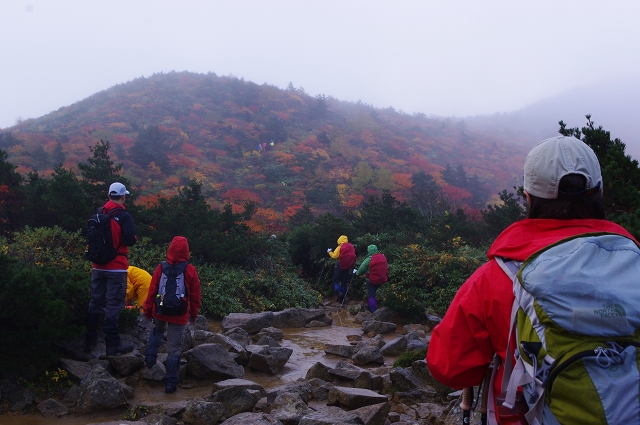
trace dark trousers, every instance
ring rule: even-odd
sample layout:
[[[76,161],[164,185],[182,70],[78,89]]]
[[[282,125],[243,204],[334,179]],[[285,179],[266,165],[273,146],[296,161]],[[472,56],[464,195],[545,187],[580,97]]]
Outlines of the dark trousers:
[[[340,268],[339,262],[338,264],[337,262],[333,277],[333,286],[335,291],[341,292],[343,296],[346,294],[347,288],[347,282],[349,277],[350,269],[344,269]]]
[[[104,314],[104,321],[103,330],[105,334],[105,342],[108,347],[117,347],[120,343],[118,322],[120,310],[125,307],[125,302],[127,283],[127,271],[120,272],[97,270],[92,270],[92,278],[90,294],[92,298],[90,302],[88,311],[89,315],[95,317]],[[95,329],[88,329],[88,333],[95,332]]]

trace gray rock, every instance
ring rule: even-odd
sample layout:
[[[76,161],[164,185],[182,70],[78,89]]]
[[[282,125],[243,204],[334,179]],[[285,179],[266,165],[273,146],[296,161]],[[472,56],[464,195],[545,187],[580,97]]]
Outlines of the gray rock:
[[[120,383],[113,377],[100,365],[95,365],[80,384],[80,396],[77,403],[78,412],[86,413],[102,409],[108,409],[119,408],[126,405],[127,400],[123,389]]]
[[[74,385],[68,389],[65,394],[63,398],[63,402],[71,404],[75,404],[76,403],[78,399],[80,394],[80,390],[79,386],[75,385]]]
[[[329,407],[325,410],[316,412],[305,416],[300,420],[299,425],[322,425],[353,424],[364,425],[363,421],[359,416],[354,413],[345,411],[336,407]]]
[[[20,411],[36,402],[36,397],[31,391],[18,385],[14,381],[6,379],[0,380],[0,392],[3,401],[8,401],[10,406],[10,411]]]
[[[166,374],[166,368],[163,362],[158,360],[151,368],[146,368],[142,373],[143,378],[154,381],[162,381]]]
[[[255,345],[260,345],[272,347],[274,348],[281,347],[281,346],[276,340],[271,337],[267,335],[263,335],[256,341]]]
[[[41,414],[46,417],[57,417],[62,416],[68,414],[68,409],[58,401],[52,398],[48,398],[50,399],[45,400],[37,405],[37,407]]]
[[[385,307],[382,307],[377,309],[373,314],[372,312],[372,318],[375,320],[383,322],[395,322],[395,320],[394,315],[392,311]]]
[[[342,357],[349,358],[356,352],[356,348],[351,345],[337,344],[325,344],[324,352],[327,354],[334,354]]]
[[[201,399],[195,399],[187,402],[182,416],[182,420],[185,424],[192,425],[205,425],[216,424],[224,414],[224,407],[221,403],[205,401]]]
[[[382,395],[368,389],[340,387],[335,387],[329,392],[327,405],[332,406],[339,406],[348,409],[355,409],[366,406],[385,402],[389,401],[386,395]]]
[[[434,388],[438,393],[443,400],[448,399],[448,394],[456,390],[442,384],[433,377],[430,372],[428,368],[425,360],[418,360],[413,362],[411,366],[411,370],[412,374],[422,381],[425,385]]]
[[[427,343],[423,341],[418,339],[419,340],[412,340],[408,341],[407,346],[407,351],[414,351],[425,350],[429,347]]]
[[[210,325],[206,317],[202,315],[198,315],[196,319],[194,324],[194,328],[197,330],[210,331]]]
[[[298,392],[287,392],[279,395],[272,404],[270,408],[270,414],[279,420],[285,425],[296,425],[300,422],[301,418],[313,412],[301,398]]]
[[[267,389],[267,401],[270,406],[279,395],[286,393],[297,393],[304,402],[307,404],[313,395],[313,388],[308,382],[302,381],[297,381],[295,382],[291,382],[280,386]]]
[[[374,332],[378,334],[381,334],[395,332],[397,328],[397,324],[390,322],[384,322],[376,320],[368,320],[362,323],[362,329],[364,333]]]
[[[249,346],[247,350],[251,352],[249,359],[248,367],[252,369],[272,373],[270,374],[275,374],[279,372],[283,369],[293,352],[292,349],[284,347],[276,347],[272,348],[267,346]],[[250,349],[250,347],[259,347],[259,349]]]
[[[312,388],[312,399],[318,401],[326,401],[328,398],[328,394],[331,389],[336,386],[331,383],[317,378],[313,378],[307,381]]]
[[[445,421],[447,411],[447,407],[438,404],[430,403],[418,403],[414,407],[419,419],[424,423],[427,423],[440,425],[444,424],[444,419]]]
[[[247,424],[256,425],[284,425],[278,420],[269,414],[263,413],[242,413],[232,417],[225,420],[221,425],[249,425]]]
[[[328,381],[331,379],[328,372],[331,368],[325,365],[320,362],[317,362],[308,370],[304,380],[310,380],[315,378],[320,379],[324,381]]]
[[[231,313],[223,318],[221,325],[222,329],[226,331],[237,327],[241,328],[250,334],[254,334],[265,328],[272,326],[274,314],[273,312],[263,312],[254,314],[246,313]]]
[[[251,395],[248,389],[239,386],[235,386],[222,389],[215,392],[210,398],[211,401],[223,404],[224,416],[228,418],[244,412],[251,412],[259,399]]]
[[[422,403],[433,403],[442,404],[442,398],[438,394],[435,389],[428,387],[423,388],[418,388],[405,391],[394,392],[392,396],[392,401],[395,403],[411,404]]]
[[[227,379],[213,384],[213,388],[212,393],[215,393],[217,391],[228,388],[237,387],[244,388],[248,390],[254,390],[258,391],[261,397],[266,397],[267,393],[264,387],[252,381],[244,379]]]
[[[427,386],[412,373],[408,370],[402,367],[398,367],[390,370],[390,378],[394,387],[399,391],[407,391],[419,388],[424,388]]]
[[[79,382],[88,374],[92,367],[88,362],[82,362],[70,359],[60,359],[58,363],[59,363],[60,367],[66,371],[69,377]]]
[[[313,320],[307,324],[306,327],[312,328],[321,327],[327,327],[332,325],[321,321],[315,320]]]
[[[189,373],[196,377],[206,379],[220,379],[239,378],[244,375],[244,368],[240,366],[235,362],[233,357],[219,344],[202,344],[184,353],[184,356],[187,361],[187,366]]]
[[[274,313],[272,325],[277,328],[300,327],[304,327],[312,321],[315,320],[330,324],[332,323],[332,319],[327,316],[325,310],[321,309],[290,308]]]
[[[381,349],[375,346],[367,346],[355,353],[352,357],[354,364],[359,365],[366,365],[372,363],[378,364],[380,365],[384,364],[384,357],[382,353]]]
[[[349,412],[355,414],[361,418],[366,425],[384,425],[390,411],[391,407],[390,403],[385,402],[362,407]]]
[[[407,351],[407,345],[408,341],[406,336],[401,336],[387,343],[381,348],[383,355],[392,356],[397,356]]]
[[[138,353],[134,351],[134,352],[121,355],[117,356],[108,356],[107,358],[111,367],[121,376],[128,376],[138,370],[143,366],[144,362],[144,357]]]
[[[258,341],[257,340],[260,336],[265,335],[266,335],[272,338],[277,341],[280,341],[284,339],[284,332],[280,329],[273,327],[269,327],[262,329],[256,336],[257,338],[254,338],[254,341]]]

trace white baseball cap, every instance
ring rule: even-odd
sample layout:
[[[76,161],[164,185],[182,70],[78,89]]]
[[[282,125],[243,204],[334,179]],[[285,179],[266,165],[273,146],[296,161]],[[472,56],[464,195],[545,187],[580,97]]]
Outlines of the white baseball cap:
[[[118,182],[115,182],[110,185],[109,190],[109,195],[114,196],[121,196],[130,194],[130,192],[126,190],[126,188],[123,184]]]
[[[574,174],[583,175],[586,179],[585,191],[602,185],[602,178],[600,165],[596,155],[589,146],[574,137],[559,136],[547,139],[539,143],[530,151],[525,160],[524,169],[524,189],[530,194],[543,199],[557,199],[560,181],[565,175]]]

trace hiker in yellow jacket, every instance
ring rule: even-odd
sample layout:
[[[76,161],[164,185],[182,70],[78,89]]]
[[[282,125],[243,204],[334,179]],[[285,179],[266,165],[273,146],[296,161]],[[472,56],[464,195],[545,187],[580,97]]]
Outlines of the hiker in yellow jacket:
[[[133,266],[129,266],[127,276],[126,305],[135,305],[142,310],[145,301],[148,293],[150,284],[152,277],[147,271]]]

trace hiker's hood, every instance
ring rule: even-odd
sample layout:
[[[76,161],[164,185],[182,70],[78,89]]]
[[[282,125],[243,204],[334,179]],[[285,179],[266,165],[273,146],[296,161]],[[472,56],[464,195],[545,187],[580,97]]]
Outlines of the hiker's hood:
[[[487,255],[489,259],[499,256],[518,261],[522,261],[537,251],[564,238],[586,233],[609,232],[633,238],[625,229],[614,223],[605,220],[589,219],[561,220],[553,219],[525,219],[512,224],[499,235],[490,248]]]
[[[377,246],[372,244],[373,245],[369,245],[367,249],[368,253],[370,256],[378,253],[378,251]]]
[[[338,239],[337,241],[338,245],[341,245],[347,242],[348,242],[348,240],[347,236],[343,235],[341,235]]]
[[[167,261],[172,264],[176,264],[185,261],[189,261],[189,249],[188,242],[186,238],[182,236],[177,236],[173,238],[173,239],[168,249],[167,254]]]

